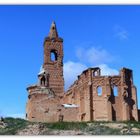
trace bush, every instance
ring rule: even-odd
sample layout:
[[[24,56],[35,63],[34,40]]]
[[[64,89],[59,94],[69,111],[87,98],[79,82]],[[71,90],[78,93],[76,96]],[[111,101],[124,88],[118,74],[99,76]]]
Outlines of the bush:
[[[0,135],[15,135],[18,130],[23,129],[29,124],[29,122],[23,119],[17,118],[17,119],[9,117],[8,118],[4,118],[4,122],[7,124],[6,128],[1,128],[0,131]]]
[[[86,128],[87,127],[87,123],[85,122],[58,122],[54,123],[46,123],[46,126],[51,129],[64,130],[81,130]]]

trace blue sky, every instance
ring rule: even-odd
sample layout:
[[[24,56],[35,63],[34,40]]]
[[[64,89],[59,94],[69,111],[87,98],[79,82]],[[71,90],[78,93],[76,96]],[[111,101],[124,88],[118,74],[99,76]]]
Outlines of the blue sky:
[[[139,93],[140,89],[140,80],[139,76],[140,70],[139,66],[140,38],[140,6],[94,6],[90,5],[84,6],[37,6],[20,6],[0,6],[0,62],[1,66],[0,73],[0,114],[6,116],[24,116],[27,99],[27,94],[26,87],[37,82],[37,74],[43,62],[43,43],[44,39],[48,34],[52,20],[56,22],[58,33],[64,40],[64,64],[65,88],[67,88],[75,79],[77,74],[81,74],[81,71],[89,67],[100,66],[102,69],[102,75],[111,74],[117,74],[122,67],[127,67],[133,70],[134,82],[137,87],[139,106],[140,109],[140,97]]]

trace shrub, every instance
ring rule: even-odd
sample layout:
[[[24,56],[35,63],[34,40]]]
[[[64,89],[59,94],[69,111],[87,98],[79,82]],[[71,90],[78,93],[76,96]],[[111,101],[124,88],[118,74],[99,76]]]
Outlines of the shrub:
[[[46,123],[46,126],[51,129],[66,130],[81,130],[86,128],[87,127],[87,123],[83,122],[58,122],[54,123]]]
[[[7,118],[5,118],[4,121],[7,125],[6,128],[1,128],[0,131],[0,135],[15,135],[18,130],[23,129],[29,124],[29,122],[23,119],[17,118],[17,119],[9,117]]]

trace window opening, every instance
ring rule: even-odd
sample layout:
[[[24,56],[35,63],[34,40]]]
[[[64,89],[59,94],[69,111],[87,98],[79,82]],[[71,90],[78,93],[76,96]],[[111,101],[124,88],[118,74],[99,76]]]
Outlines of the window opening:
[[[102,87],[100,86],[96,88],[98,89],[97,90],[98,96],[101,96],[102,94]]]
[[[118,96],[118,89],[115,85],[113,88],[113,90],[114,96]]]

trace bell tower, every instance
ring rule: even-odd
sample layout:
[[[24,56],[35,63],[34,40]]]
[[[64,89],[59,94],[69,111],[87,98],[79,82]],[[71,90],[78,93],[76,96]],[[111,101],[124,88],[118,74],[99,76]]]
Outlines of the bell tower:
[[[50,30],[48,37],[45,38],[44,45],[44,60],[43,69],[48,72],[49,77],[48,80],[49,84],[49,88],[51,88],[57,96],[62,96],[64,92],[64,86],[63,69],[63,39],[58,36],[58,34],[55,22],[52,22]]]

